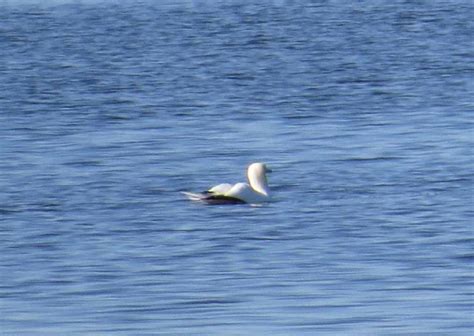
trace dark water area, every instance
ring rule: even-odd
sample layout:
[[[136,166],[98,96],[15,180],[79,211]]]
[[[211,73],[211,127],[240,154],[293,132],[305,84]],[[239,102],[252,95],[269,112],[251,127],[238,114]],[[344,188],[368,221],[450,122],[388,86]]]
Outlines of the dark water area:
[[[472,335],[474,327],[473,142],[473,5],[471,1],[155,1],[0,1],[0,335]],[[269,180],[276,201],[260,206],[205,206],[187,201],[179,192],[187,190],[201,191],[220,182],[244,182],[246,165],[256,161],[266,162],[273,170]]]

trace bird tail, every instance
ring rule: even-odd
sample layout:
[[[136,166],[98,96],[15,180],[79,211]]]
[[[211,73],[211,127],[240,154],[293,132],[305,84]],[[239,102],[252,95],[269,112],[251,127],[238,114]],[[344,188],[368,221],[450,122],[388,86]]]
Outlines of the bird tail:
[[[209,195],[207,195],[200,193],[184,192],[180,192],[184,195],[190,200],[195,201],[201,201],[205,200],[205,198]]]

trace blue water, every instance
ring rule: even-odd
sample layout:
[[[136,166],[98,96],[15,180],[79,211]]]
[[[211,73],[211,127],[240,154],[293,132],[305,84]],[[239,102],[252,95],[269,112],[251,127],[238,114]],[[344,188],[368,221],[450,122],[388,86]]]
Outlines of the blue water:
[[[126,1],[21,1],[0,1],[0,335],[471,335],[474,329],[473,230],[474,200],[473,2],[469,1]],[[244,181],[246,165],[255,161],[265,162],[274,170],[269,181],[277,201],[263,206],[208,206],[187,202],[179,191],[201,191],[217,183]]]

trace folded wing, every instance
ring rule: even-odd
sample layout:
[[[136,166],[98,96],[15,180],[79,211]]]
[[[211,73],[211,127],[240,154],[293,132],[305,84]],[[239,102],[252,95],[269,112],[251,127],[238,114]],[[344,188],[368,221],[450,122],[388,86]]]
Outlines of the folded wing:
[[[256,192],[251,186],[245,183],[236,183],[224,196],[235,198],[240,200],[246,203],[253,204],[263,202],[267,200],[266,196]]]
[[[222,183],[211,188],[206,192],[211,193],[218,195],[223,195],[227,193],[232,187],[232,184],[226,183]]]
[[[232,189],[236,190],[233,185],[226,183],[214,186],[207,191],[202,193],[182,192],[189,199],[193,201],[198,201],[203,202],[207,204],[234,204],[245,203],[245,201],[239,198],[228,194]]]

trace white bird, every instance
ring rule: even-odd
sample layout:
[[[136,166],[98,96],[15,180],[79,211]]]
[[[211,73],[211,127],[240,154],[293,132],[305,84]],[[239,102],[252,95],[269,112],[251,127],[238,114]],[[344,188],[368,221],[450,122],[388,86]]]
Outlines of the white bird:
[[[252,163],[247,170],[248,183],[238,183],[233,185],[228,183],[219,184],[202,193],[183,192],[190,200],[203,202],[209,204],[230,204],[241,203],[258,204],[270,201],[271,199],[270,191],[267,180],[266,173],[272,172],[264,163]]]

